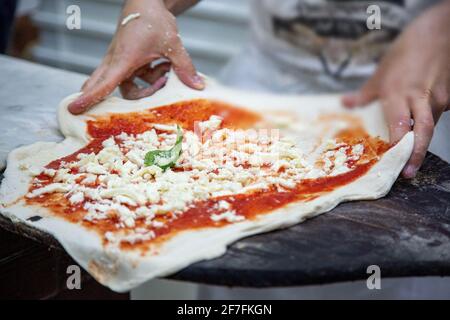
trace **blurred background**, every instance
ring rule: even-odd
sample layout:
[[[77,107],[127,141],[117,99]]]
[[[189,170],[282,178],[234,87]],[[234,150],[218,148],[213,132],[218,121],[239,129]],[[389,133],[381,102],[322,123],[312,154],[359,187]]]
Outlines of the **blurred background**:
[[[15,56],[28,59],[43,64],[88,74],[92,72],[99,63],[104,54],[113,35],[124,0],[20,0],[16,14],[16,21],[13,35],[8,53]],[[232,56],[238,52],[247,39],[248,33],[248,0],[204,0],[178,18],[178,23],[183,42],[190,53],[199,71],[212,76],[217,76],[220,70]],[[81,30],[68,30],[66,26],[66,8],[70,5],[78,5],[81,9]]]

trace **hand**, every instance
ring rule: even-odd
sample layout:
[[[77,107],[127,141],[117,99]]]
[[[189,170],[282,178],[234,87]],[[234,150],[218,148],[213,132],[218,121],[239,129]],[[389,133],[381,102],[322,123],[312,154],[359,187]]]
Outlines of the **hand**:
[[[167,8],[162,0],[130,0],[126,3],[117,27],[117,31],[101,64],[82,87],[83,94],[68,106],[69,111],[74,114],[82,113],[105,98],[119,85],[122,95],[127,99],[138,99],[152,94],[165,85],[166,79],[164,75],[172,66],[179,79],[189,87],[200,90],[204,88],[203,80],[197,73],[188,54],[183,46],[178,34],[175,18]],[[139,17],[122,26],[123,19],[132,13],[140,13]],[[133,81],[137,77],[150,84],[147,88],[140,88]],[[152,69],[149,63],[161,58],[168,60],[168,62],[162,63]]]
[[[409,131],[413,129],[415,138],[413,152],[407,164],[403,170],[403,176],[407,178],[413,178],[422,164],[431,140],[435,125],[443,112],[449,110],[450,100],[450,37],[448,31],[450,27],[450,1],[445,1],[427,11],[410,24],[393,44],[382,60],[376,72],[358,93],[345,96],[343,100],[344,105],[351,107],[365,105],[376,99],[380,99],[389,126],[391,143],[396,143]]]

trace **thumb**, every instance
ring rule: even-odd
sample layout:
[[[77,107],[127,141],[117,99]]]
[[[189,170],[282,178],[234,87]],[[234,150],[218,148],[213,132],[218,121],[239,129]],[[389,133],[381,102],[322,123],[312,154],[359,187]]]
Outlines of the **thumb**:
[[[177,49],[173,51],[171,55],[168,57],[170,60],[174,69],[174,71],[182,82],[186,85],[194,89],[200,90],[204,89],[205,86],[203,78],[199,75],[198,75],[196,70],[189,55],[186,50],[180,42]]]
[[[109,95],[126,77],[130,70],[126,65],[109,69],[105,67],[105,70],[102,74],[98,76],[98,79],[96,83],[90,85],[86,91],[78,98],[76,100],[69,104],[68,109],[73,114],[80,114],[86,111]]]
[[[347,94],[342,97],[342,102],[345,107],[352,108],[359,106],[364,106],[375,100],[378,96],[378,77],[375,75],[369,79],[363,86],[359,91],[352,93]]]

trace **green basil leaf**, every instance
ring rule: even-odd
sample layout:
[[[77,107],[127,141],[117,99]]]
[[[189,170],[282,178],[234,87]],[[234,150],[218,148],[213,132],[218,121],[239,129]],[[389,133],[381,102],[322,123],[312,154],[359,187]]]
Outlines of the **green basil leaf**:
[[[149,151],[145,156],[144,164],[147,166],[155,165],[159,167],[164,170],[174,166],[181,155],[182,149],[182,144],[183,136],[181,128],[177,124],[177,138],[175,144],[171,149],[167,150],[157,150]]]

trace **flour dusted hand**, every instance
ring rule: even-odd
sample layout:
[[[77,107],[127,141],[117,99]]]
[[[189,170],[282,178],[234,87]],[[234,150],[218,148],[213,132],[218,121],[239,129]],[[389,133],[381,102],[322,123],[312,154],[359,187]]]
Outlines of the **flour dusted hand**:
[[[120,85],[121,94],[127,99],[139,99],[153,94],[165,85],[166,81],[165,73],[172,66],[177,75],[184,84],[195,89],[203,89],[204,85],[202,78],[198,75],[193,64],[180,39],[177,28],[175,18],[171,11],[175,13],[183,10],[176,1],[148,0],[133,0],[127,1],[117,27],[117,31],[101,64],[82,87],[83,94],[76,100],[69,105],[69,110],[74,114],[82,113],[101,101]],[[143,88],[139,87],[134,81],[135,77],[145,81],[150,86]],[[152,67],[150,63],[161,58],[168,61]]]
[[[345,97],[343,101],[345,105],[352,107],[358,105],[364,105],[376,99],[381,100],[390,130],[391,143],[397,143],[408,131],[413,130],[415,138],[414,149],[410,159],[403,170],[403,175],[407,178],[413,178],[422,164],[431,140],[435,125],[444,111],[449,110],[450,102],[450,39],[447,33],[442,31],[450,28],[448,17],[450,13],[450,2],[446,1],[426,12],[407,27],[383,59],[376,73],[357,94]]]

